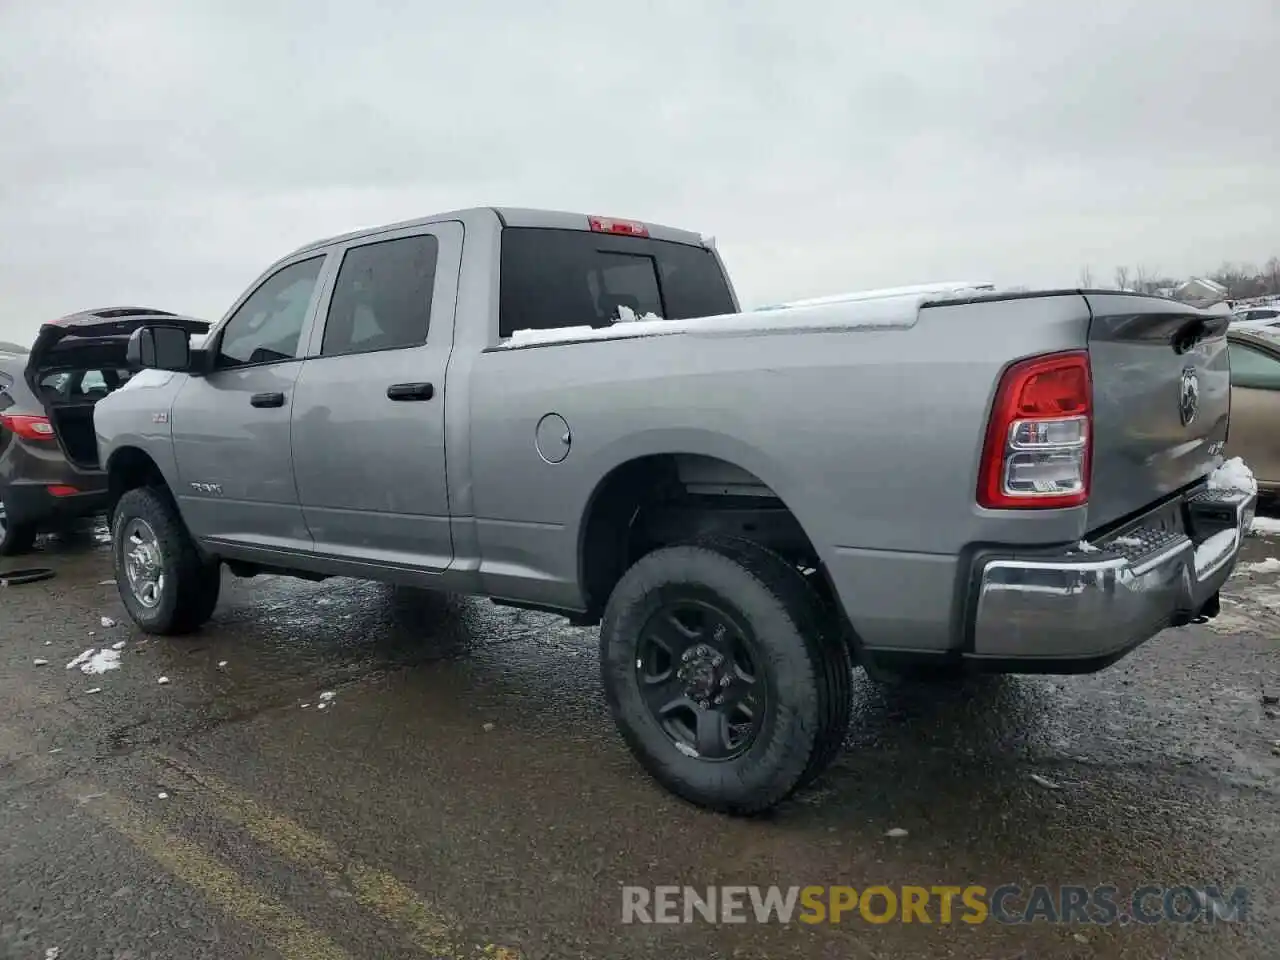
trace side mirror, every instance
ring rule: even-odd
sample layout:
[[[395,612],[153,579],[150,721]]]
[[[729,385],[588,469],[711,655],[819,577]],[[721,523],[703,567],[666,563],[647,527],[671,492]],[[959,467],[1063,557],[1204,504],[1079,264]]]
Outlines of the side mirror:
[[[180,327],[162,326],[143,326],[134,331],[127,344],[126,358],[130,366],[137,368],[150,368],[181,372],[187,371],[191,363],[191,351],[188,332]]]

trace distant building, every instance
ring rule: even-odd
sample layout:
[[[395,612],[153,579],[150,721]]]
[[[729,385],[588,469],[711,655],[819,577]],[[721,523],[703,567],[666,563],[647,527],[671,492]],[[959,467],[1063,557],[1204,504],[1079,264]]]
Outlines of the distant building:
[[[1174,292],[1175,297],[1180,300],[1195,303],[1221,301],[1227,297],[1228,291],[1225,286],[1207,278],[1194,277],[1178,285]]]

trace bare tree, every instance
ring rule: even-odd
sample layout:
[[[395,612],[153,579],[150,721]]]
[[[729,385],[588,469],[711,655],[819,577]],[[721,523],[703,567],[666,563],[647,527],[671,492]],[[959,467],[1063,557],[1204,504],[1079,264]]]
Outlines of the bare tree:
[[[1253,295],[1257,288],[1259,275],[1256,267],[1248,264],[1236,264],[1227,262],[1211,275],[1211,279],[1225,287],[1229,297],[1235,298]]]
[[[1092,271],[1090,266],[1087,265],[1081,268],[1079,275],[1079,284],[1081,288],[1090,289],[1094,288],[1094,280]]]
[[[1127,266],[1116,267],[1114,276],[1116,288],[1120,290],[1125,290],[1129,289],[1129,282],[1130,272]]]
[[[1273,256],[1267,262],[1265,268],[1265,274],[1268,287],[1268,292],[1272,294],[1280,294],[1280,257]]]

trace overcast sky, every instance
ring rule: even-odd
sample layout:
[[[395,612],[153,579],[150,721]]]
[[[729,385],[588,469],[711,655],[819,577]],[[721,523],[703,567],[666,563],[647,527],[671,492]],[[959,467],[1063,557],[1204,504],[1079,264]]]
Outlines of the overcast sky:
[[[1259,263],[1280,252],[1280,8],[1276,0],[1076,0],[1066,3],[960,0],[709,2],[324,2],[0,0],[0,339],[28,341],[40,321],[82,308],[129,303],[217,318],[267,263],[307,241],[361,227],[464,206],[498,204],[550,207],[670,223],[715,235],[746,305],[861,288],[951,279],[987,279],[1006,284],[1072,284],[1087,263],[1101,281],[1121,262],[1181,276],[1229,260]]]

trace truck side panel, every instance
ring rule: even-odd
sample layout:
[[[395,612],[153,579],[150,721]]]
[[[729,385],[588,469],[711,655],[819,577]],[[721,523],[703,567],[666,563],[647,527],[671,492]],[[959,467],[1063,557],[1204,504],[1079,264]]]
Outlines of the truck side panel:
[[[1035,511],[1033,516],[981,510],[974,502],[984,423],[1003,366],[1025,356],[1084,346],[1089,314],[1083,298],[1069,295],[926,307],[915,327],[727,337],[675,336],[487,350],[475,358],[470,374],[469,477],[484,588],[492,594],[580,608],[584,602],[578,583],[578,548],[584,514],[596,486],[618,465],[649,454],[688,453],[715,456],[756,475],[793,511],[824,561],[864,643],[935,650],[950,643],[957,556],[973,542],[1063,543],[1084,534],[1084,510]],[[549,462],[538,450],[539,421],[551,413],[563,419],[571,439],[561,462]]]

